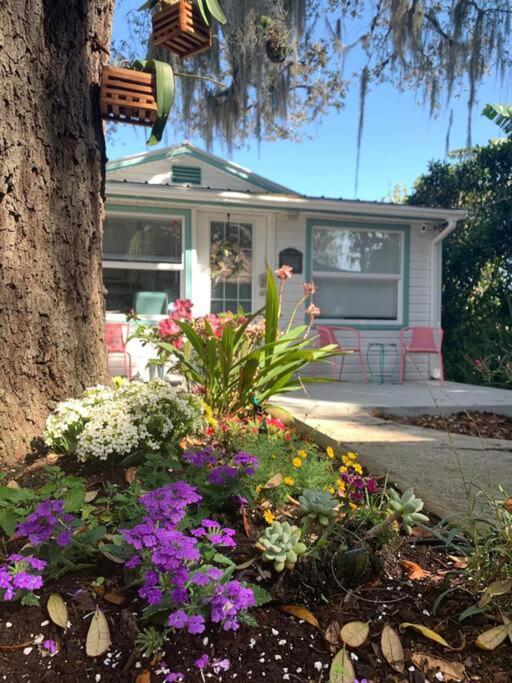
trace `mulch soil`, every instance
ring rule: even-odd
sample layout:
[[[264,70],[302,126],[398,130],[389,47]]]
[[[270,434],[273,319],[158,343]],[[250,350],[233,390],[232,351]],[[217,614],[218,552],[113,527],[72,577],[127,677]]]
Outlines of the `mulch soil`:
[[[490,653],[475,648],[474,642],[479,633],[495,625],[480,615],[467,619],[462,627],[457,618],[460,612],[475,603],[473,597],[461,587],[448,595],[434,616],[431,611],[436,598],[445,588],[446,572],[454,569],[454,559],[436,548],[428,534],[426,538],[401,539],[397,545],[385,549],[370,576],[359,586],[346,586],[333,572],[329,563],[303,562],[292,572],[278,580],[267,565],[252,564],[236,572],[236,578],[260,584],[273,594],[273,602],[251,612],[258,626],[242,624],[236,633],[213,628],[198,636],[171,633],[160,656],[153,659],[142,657],[135,647],[139,626],[136,617],[144,607],[134,590],[125,590],[122,567],[103,558],[96,567],[49,582],[40,593],[41,607],[23,607],[18,603],[0,603],[0,681],[39,683],[78,683],[91,681],[107,683],[162,683],[168,670],[183,672],[186,683],[205,681],[263,681],[327,682],[333,654],[341,649],[341,643],[333,645],[325,639],[326,629],[335,622],[341,625],[354,620],[370,622],[370,635],[362,646],[350,650],[357,678],[370,682],[419,683],[442,681],[435,669],[421,671],[411,663],[412,653],[425,652],[465,666],[466,680],[494,683],[512,682],[512,647],[508,641]],[[103,611],[109,624],[112,642],[106,654],[96,659],[86,656],[85,645],[88,628],[96,606]],[[380,646],[381,631],[387,623],[399,632],[405,653],[404,673],[398,673],[385,661]],[[252,516],[249,524],[237,521],[237,547],[232,558],[239,564],[256,555],[253,544],[261,529],[257,516]],[[51,622],[45,607],[49,594],[58,592],[68,605],[70,626],[64,631]],[[203,679],[193,662],[205,652],[213,659],[230,659],[229,671],[217,675],[206,669]],[[416,623],[434,629],[454,648],[449,651],[410,628],[399,630],[402,622]],[[412,581],[403,560],[414,562],[427,572],[425,578]],[[58,643],[59,652],[53,656],[43,654],[38,642],[51,638]],[[38,485],[40,463],[35,463],[20,483]],[[282,610],[284,604],[306,608],[297,618]],[[121,595],[120,604],[113,604],[107,597],[113,592]],[[105,577],[102,586],[96,589],[91,585],[99,577]],[[98,487],[97,475],[90,478],[91,488]],[[111,472],[111,478],[119,478],[119,473]],[[316,626],[307,622],[317,619]]]
[[[467,412],[460,412],[446,416],[424,415],[412,417],[404,417],[374,412],[376,416],[402,424],[434,429],[442,431],[478,437],[508,440],[512,440],[512,416],[499,415],[487,412],[469,411]]]

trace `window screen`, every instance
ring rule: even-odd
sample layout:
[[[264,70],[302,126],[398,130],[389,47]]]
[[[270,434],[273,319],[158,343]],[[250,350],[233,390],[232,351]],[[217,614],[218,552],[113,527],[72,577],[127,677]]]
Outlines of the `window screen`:
[[[167,219],[149,219],[113,216],[106,218],[104,226],[103,247],[103,260],[116,260],[154,262],[182,263],[182,220],[173,218]]]

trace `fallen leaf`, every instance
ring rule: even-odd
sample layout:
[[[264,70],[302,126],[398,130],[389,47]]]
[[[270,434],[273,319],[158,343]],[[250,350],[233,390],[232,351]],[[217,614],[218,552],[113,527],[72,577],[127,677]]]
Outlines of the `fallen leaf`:
[[[405,622],[400,624],[400,629],[409,628],[416,630],[421,633],[425,637],[438,643],[449,649],[453,649],[447,642],[444,638],[437,633],[431,629],[420,624],[417,624]]]
[[[482,595],[478,603],[478,607],[483,607],[489,603],[493,597],[503,595],[509,593],[512,589],[512,577],[511,579],[501,580],[496,581],[487,586]]]
[[[86,654],[90,657],[97,657],[102,655],[107,651],[111,644],[110,633],[108,623],[102,611],[97,608],[92,618],[90,626],[87,634],[86,643]]]
[[[474,643],[480,648],[486,650],[493,650],[499,646],[506,638],[509,633],[509,626],[505,624],[499,625],[501,626],[494,627],[480,634]]]
[[[20,487],[18,483],[14,480],[10,480],[6,485],[7,488],[14,489],[19,489]]]
[[[263,488],[268,489],[276,488],[277,487],[281,485],[283,480],[283,476],[281,473],[277,473],[271,477],[264,485]]]
[[[116,605],[120,605],[124,603],[126,599],[125,596],[115,591],[110,591],[103,594],[103,599],[111,603]]]
[[[300,606],[288,605],[281,605],[280,608],[283,611],[297,618],[305,621],[311,625],[320,628],[319,623],[317,619],[309,610],[305,608]]]
[[[244,506],[242,510],[242,520],[245,533],[248,538],[252,536],[253,532],[253,527],[249,516],[249,512],[247,506]]]
[[[151,681],[151,674],[149,670],[144,670],[143,672],[139,674],[135,680],[135,683],[150,683]]]
[[[419,580],[431,577],[431,573],[423,569],[421,566],[414,562],[406,560],[401,560],[402,566],[407,570],[408,576],[412,580]]]
[[[98,490],[90,490],[92,491],[87,491],[84,496],[84,501],[85,503],[89,503],[93,501],[97,496],[98,494]]]
[[[415,538],[422,538],[429,539],[433,537],[432,533],[428,530],[421,527],[412,527],[410,535]]]
[[[332,662],[329,674],[329,683],[354,683],[355,677],[355,671],[349,654],[343,647],[335,656]]]
[[[447,555],[448,559],[450,559],[453,564],[454,567],[458,569],[463,569],[467,567],[468,563],[468,559],[464,557],[462,557],[451,555]]]
[[[369,634],[369,623],[360,621],[346,623],[340,630],[340,638],[346,645],[352,648],[358,648],[365,642]]]
[[[386,660],[392,668],[401,673],[404,671],[405,659],[403,647],[399,635],[393,628],[388,625],[385,625],[381,635],[381,649]]]
[[[245,569],[249,567],[257,560],[259,556],[255,556],[240,564],[235,566],[235,570],[239,571]]]
[[[63,598],[58,594],[54,593],[49,596],[47,603],[47,610],[50,618],[54,624],[64,629],[67,628],[68,618],[68,610]]]
[[[332,647],[338,648],[341,643],[340,636],[340,626],[338,622],[332,622],[327,628],[324,634],[324,637],[328,644]]]
[[[137,472],[137,468],[134,466],[127,468],[124,473],[124,477],[126,482],[129,484],[135,480]]]
[[[411,660],[413,664],[425,674],[431,673],[442,672],[444,681],[463,681],[465,678],[465,668],[463,664],[458,662],[450,662],[442,658],[434,656],[428,653],[421,652],[417,652],[411,655]]]
[[[512,513],[512,497],[510,497],[506,499],[503,504],[508,513]]]

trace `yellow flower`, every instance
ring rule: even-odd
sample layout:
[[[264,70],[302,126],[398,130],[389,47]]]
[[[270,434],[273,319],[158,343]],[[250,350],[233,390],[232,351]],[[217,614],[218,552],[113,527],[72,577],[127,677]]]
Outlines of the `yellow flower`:
[[[334,487],[330,486],[326,488],[326,491],[331,494],[331,495],[335,493],[335,491]]]
[[[343,474],[348,472],[348,468],[345,466],[340,466],[339,468],[339,472]]]
[[[351,460],[356,460],[358,456],[354,453],[352,452],[348,452],[347,457]]]
[[[297,453],[300,458],[306,458],[307,456],[307,452],[304,450],[299,450]]]
[[[342,457],[342,461],[345,466],[349,467],[352,463],[351,459],[346,455],[343,455]]]
[[[256,492],[256,494],[258,494],[262,491],[263,487],[263,485],[259,484],[261,485],[257,485],[255,490]]]
[[[336,484],[338,487],[339,491],[343,492],[344,490],[345,492],[346,485],[344,481],[340,479],[339,478],[336,482]]]
[[[286,476],[283,481],[284,481],[285,485],[290,486],[291,486],[294,484],[294,480],[292,477]]]
[[[353,510],[357,509],[357,505],[351,502],[350,501],[349,505],[352,510]]]
[[[263,513],[263,517],[266,522],[270,525],[275,521],[275,517],[273,513],[269,510],[267,510]]]
[[[353,470],[358,474],[361,475],[363,474],[363,470],[360,464],[358,463],[353,463],[352,466]]]
[[[332,460],[335,456],[333,448],[330,446],[329,445],[326,449],[326,453],[328,458]]]
[[[295,457],[294,459],[293,457],[292,464],[295,466],[293,467],[300,468],[302,465],[302,461],[299,457]]]

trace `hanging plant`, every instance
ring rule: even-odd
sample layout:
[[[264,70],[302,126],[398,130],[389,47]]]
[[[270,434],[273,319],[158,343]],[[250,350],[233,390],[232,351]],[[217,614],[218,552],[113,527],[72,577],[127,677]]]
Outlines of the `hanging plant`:
[[[153,29],[152,40],[152,45],[163,47],[182,58],[197,54],[211,47],[212,43],[211,24],[214,19],[223,24],[227,21],[218,0],[147,0],[139,9],[139,11],[150,9],[154,10],[152,18]]]
[[[265,50],[269,60],[275,63],[283,63],[290,53],[290,31],[278,20],[263,15],[260,19],[260,27],[265,30],[266,34]]]
[[[147,145],[157,144],[161,139],[174,98],[174,75],[170,65],[156,60],[137,60],[128,68],[116,66],[104,66],[102,74],[100,100],[101,113],[104,119],[118,122],[152,127],[151,135],[147,141]]]
[[[249,261],[239,245],[233,243],[227,240],[225,240],[216,244],[212,245],[210,256],[210,271],[211,277],[215,284],[222,280],[228,280],[248,272],[249,266]]]

